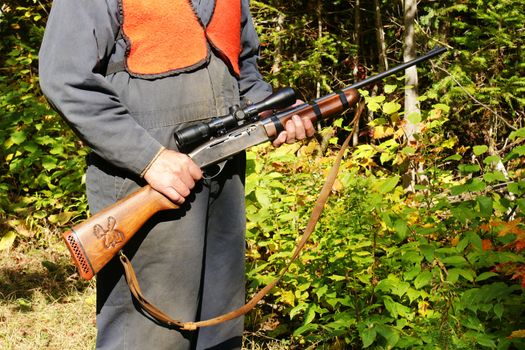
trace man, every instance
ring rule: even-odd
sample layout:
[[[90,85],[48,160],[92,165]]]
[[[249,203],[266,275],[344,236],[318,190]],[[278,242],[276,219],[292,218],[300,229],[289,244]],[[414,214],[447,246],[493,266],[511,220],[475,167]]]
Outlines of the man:
[[[248,0],[217,0],[213,1],[187,0],[54,0],[40,53],[40,76],[42,89],[49,101],[93,151],[89,158],[86,182],[90,211],[95,213],[147,183],[179,205],[180,209],[155,215],[124,249],[131,258],[145,295],[171,317],[184,321],[201,320],[217,316],[241,306],[244,300],[244,154],[233,157],[217,177],[203,180],[201,171],[187,155],[178,152],[172,133],[194,122],[225,114],[231,105],[260,101],[272,92],[257,70],[258,41],[249,12]],[[158,324],[142,312],[130,295],[121,267],[114,260],[97,275],[97,349],[240,349],[243,324],[242,318],[194,332],[184,332]],[[312,124],[295,116],[273,143],[277,146],[310,136],[314,133]]]

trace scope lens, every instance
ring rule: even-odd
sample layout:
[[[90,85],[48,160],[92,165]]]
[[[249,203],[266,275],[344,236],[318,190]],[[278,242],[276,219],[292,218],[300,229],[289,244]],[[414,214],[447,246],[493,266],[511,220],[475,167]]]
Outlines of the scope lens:
[[[201,142],[211,137],[211,131],[207,123],[199,123],[197,124],[175,132],[174,136],[177,144],[180,149],[184,149]]]

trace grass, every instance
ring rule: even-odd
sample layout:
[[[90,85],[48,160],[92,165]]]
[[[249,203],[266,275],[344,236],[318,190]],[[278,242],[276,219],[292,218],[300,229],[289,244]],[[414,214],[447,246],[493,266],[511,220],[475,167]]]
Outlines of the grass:
[[[94,283],[79,279],[70,261],[69,253],[56,234],[48,231],[37,241],[46,242],[44,246],[35,246],[26,242],[18,242],[12,249],[0,251],[0,349],[10,350],[41,349],[93,349],[95,341],[95,294]]]
[[[0,252],[0,350],[32,350],[36,349],[65,350],[81,350],[94,349],[96,332],[95,321],[95,290],[93,281],[83,281],[78,275],[70,260],[69,253],[56,232],[46,231],[41,238],[30,241],[47,242],[41,247],[27,241],[17,241],[14,247]],[[245,332],[243,349],[252,350],[282,350],[290,348],[286,343],[267,337],[264,332]]]

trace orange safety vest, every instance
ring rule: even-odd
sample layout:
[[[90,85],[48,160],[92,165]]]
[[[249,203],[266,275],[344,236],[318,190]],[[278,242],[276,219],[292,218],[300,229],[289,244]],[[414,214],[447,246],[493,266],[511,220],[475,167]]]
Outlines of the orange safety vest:
[[[241,0],[215,0],[215,9],[206,28],[197,16],[189,0],[120,0],[120,7],[122,19],[122,33],[127,45],[125,65],[127,71],[132,75],[146,77],[160,77],[193,70],[206,63],[210,56],[210,45],[214,48],[238,77],[240,71],[239,65],[241,26]]]

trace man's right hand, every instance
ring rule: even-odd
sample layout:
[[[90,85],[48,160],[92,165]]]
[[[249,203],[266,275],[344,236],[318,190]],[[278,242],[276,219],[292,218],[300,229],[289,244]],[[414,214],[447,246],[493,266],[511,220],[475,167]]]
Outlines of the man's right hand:
[[[151,164],[149,168],[144,175],[144,179],[149,183],[152,188],[163,194],[175,203],[179,205],[183,203],[195,185],[197,181],[202,178],[202,171],[193,161],[190,157],[182,153],[170,150],[163,150],[160,154]]]

